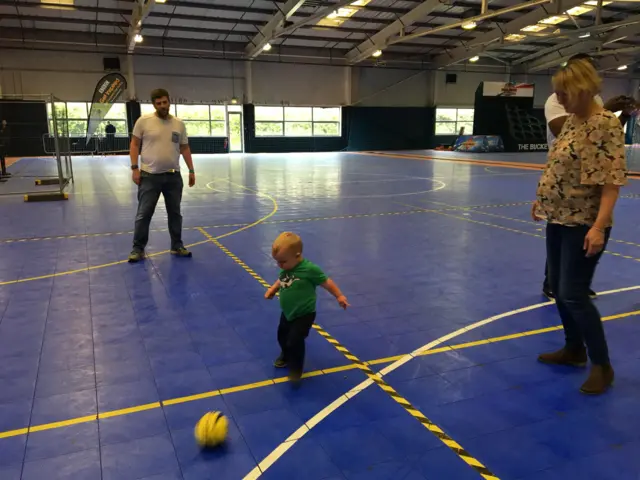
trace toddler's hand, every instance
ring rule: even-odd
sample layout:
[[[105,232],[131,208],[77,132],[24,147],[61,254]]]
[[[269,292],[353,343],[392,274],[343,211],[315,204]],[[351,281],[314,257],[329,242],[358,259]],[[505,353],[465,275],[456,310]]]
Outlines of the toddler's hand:
[[[344,309],[345,309],[350,306],[345,296],[341,296],[337,298],[337,300],[340,306]]]
[[[268,289],[265,294],[264,298],[270,300],[274,298],[276,292],[274,290],[270,289]]]

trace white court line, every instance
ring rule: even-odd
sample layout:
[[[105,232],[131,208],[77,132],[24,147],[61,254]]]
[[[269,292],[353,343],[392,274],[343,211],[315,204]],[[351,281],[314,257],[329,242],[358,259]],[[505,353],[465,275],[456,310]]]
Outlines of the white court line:
[[[359,393],[373,384],[373,380],[367,379],[336,399],[317,413],[302,426],[286,439],[268,455],[250,472],[242,480],[253,480],[257,479],[304,436],[308,432],[325,418]],[[384,376],[410,361],[417,356],[445,342],[470,331],[501,319],[551,305],[556,302],[547,301],[507,312],[482,320],[443,336],[413,351],[379,371],[377,375]],[[600,296],[626,292],[640,289],[640,285],[597,293]]]

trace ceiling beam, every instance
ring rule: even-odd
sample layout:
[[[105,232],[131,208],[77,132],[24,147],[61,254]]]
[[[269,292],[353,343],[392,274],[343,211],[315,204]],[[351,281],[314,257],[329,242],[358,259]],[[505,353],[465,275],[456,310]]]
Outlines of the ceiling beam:
[[[127,53],[133,54],[135,49],[136,41],[137,36],[141,34],[143,21],[149,14],[155,5],[155,0],[140,0],[134,4],[129,22],[129,26],[127,36]]]
[[[278,29],[304,4],[305,0],[288,0],[272,17],[267,23],[251,40],[247,45],[245,49],[245,54],[247,58],[252,59],[256,58],[269,43],[273,38],[274,32]]]
[[[392,37],[403,32],[406,27],[430,13],[441,4],[441,0],[425,0],[425,1],[383,29],[348,52],[346,56],[347,61],[351,64],[357,63],[371,56],[375,51],[383,49],[387,45],[387,41]]]
[[[3,27],[0,31],[0,48],[10,48],[18,50],[39,50],[87,53],[109,53],[119,55],[126,54],[126,34],[96,34],[92,32],[81,32],[73,29],[61,30],[44,30],[28,29],[23,33],[19,27]],[[172,56],[187,58],[230,60],[239,60],[243,58],[245,42],[229,42],[175,38],[162,38],[158,36],[148,36],[144,42],[136,46],[136,55]],[[311,64],[325,66],[347,66],[344,57],[348,49],[329,49],[289,46],[279,46],[272,51],[263,53],[256,61],[282,63]],[[390,53],[385,57],[388,67],[422,69],[426,66],[422,60],[414,60],[403,54]],[[21,65],[17,64],[16,69],[21,69]],[[145,75],[141,71],[138,75]]]
[[[531,61],[548,54],[552,54],[557,51],[566,48],[570,47],[576,44],[577,40],[572,39],[565,42],[548,47],[543,49],[537,50],[530,54],[516,59],[512,61],[512,65],[517,65]]]
[[[640,23],[633,23],[635,24],[630,24],[623,27],[617,28],[609,33],[604,39],[604,43],[605,45],[617,42],[625,39],[628,37],[632,37],[640,34]]]
[[[129,24],[125,21],[94,20],[89,18],[72,18],[41,16],[35,17],[26,15],[8,14],[2,17],[2,19],[20,21],[35,21],[45,23],[50,23],[68,25],[97,25],[101,27],[111,27],[122,31],[126,31]],[[312,42],[325,42],[327,45],[323,46],[316,45],[309,48],[321,48],[330,49],[329,45],[337,43],[345,43],[354,45],[360,43],[361,39],[348,37],[346,38],[322,36],[316,36],[300,34],[291,34],[287,38]],[[170,25],[170,31],[177,33],[183,32],[222,35],[226,37],[230,34],[230,30]],[[152,37],[154,31],[165,32],[166,24],[147,23],[142,26],[142,33],[147,36]],[[406,47],[420,48],[441,49],[446,48],[446,45],[421,43],[417,44],[406,45]],[[234,31],[234,35],[250,37],[247,32]],[[39,28],[25,27],[26,30],[42,30]],[[223,40],[227,43],[236,43],[238,42]],[[398,52],[402,49],[394,48],[394,51]],[[184,38],[186,37],[174,36],[172,38]]]
[[[584,3],[584,0],[563,0],[561,8],[556,4],[543,5],[525,14],[519,16],[513,20],[477,37],[465,45],[456,48],[450,51],[435,57],[433,61],[436,67],[441,68],[466,60],[480,53],[484,50],[489,50],[498,48],[503,46],[503,40],[504,36],[520,32],[522,28],[535,24],[547,17],[553,15],[563,12]],[[557,11],[559,7],[562,11]]]
[[[527,72],[531,73],[556,67],[560,65],[576,54],[589,52],[595,50],[603,44],[600,41],[594,40],[579,42],[571,46],[565,48],[559,49],[552,53],[544,56],[526,66]]]
[[[264,25],[264,21],[242,18],[208,17],[192,14],[159,12],[157,7],[149,13],[149,18],[162,18],[191,21],[200,23],[209,21],[219,23],[250,26],[251,32],[242,31],[241,34],[253,35],[256,30]],[[129,17],[132,13],[126,9],[97,6],[75,5],[73,11],[106,14]],[[59,4],[43,2],[38,3],[19,0],[0,0],[0,6],[8,6],[12,8],[29,9],[36,10],[59,6]],[[379,29],[367,28],[341,27],[321,27],[329,31],[333,31],[345,33],[356,33],[368,35],[374,35]],[[351,23],[375,23],[385,25],[393,23],[393,19],[371,18],[360,17],[356,14],[349,19]],[[467,41],[473,38],[469,34],[459,36],[455,35],[432,35],[432,39],[453,40]],[[303,21],[314,14],[297,11],[295,17],[302,17],[300,21],[306,23],[296,28],[311,29],[317,29],[317,26]],[[431,28],[438,28],[440,24],[429,22],[415,22],[414,27]],[[243,12],[243,8],[216,5],[215,10]],[[265,9],[257,9],[247,8],[243,13],[262,13]],[[288,35],[290,26],[287,26],[279,36]],[[192,7],[191,2],[178,2],[179,7],[186,3],[188,8]],[[488,28],[478,27],[475,31],[488,31]],[[29,20],[37,20],[37,18],[29,18]]]
[[[622,55],[612,54],[614,55],[608,55],[604,58],[600,58],[597,60],[598,70],[604,72],[611,70],[615,70],[622,65],[627,65],[629,66],[637,62],[634,62],[633,57]],[[627,70],[630,71],[631,69]]]
[[[316,23],[339,9],[353,3],[354,0],[341,0],[337,3],[319,10],[316,12],[286,27],[281,26],[281,27],[272,33],[272,39],[281,36],[285,36],[291,34],[297,29],[313,23]]]

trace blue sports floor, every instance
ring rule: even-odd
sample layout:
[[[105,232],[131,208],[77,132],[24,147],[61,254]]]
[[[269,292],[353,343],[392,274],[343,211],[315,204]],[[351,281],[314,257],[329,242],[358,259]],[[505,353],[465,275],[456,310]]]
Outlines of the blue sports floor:
[[[75,182],[68,202],[24,203],[20,195],[0,198],[0,480],[110,479],[439,480],[493,479],[549,480],[566,479],[628,480],[640,478],[640,222],[640,182],[631,179],[617,207],[615,232],[594,279],[616,373],[616,385],[606,395],[588,398],[577,391],[587,373],[536,363],[536,354],[563,345],[556,308],[540,295],[545,257],[543,226],[530,221],[529,212],[540,171],[427,159],[413,151],[413,157],[356,153],[196,157],[197,186],[184,192],[184,239],[195,255],[191,259],[171,258],[164,206],[160,202],[153,221],[148,260],[140,264],[127,264],[137,198],[125,157],[75,158]],[[278,302],[264,300],[263,281],[272,282],[279,272],[269,253],[273,238],[286,229],[302,235],[306,257],[322,266],[347,295],[352,307],[342,312],[333,298],[321,290],[317,322],[307,341],[307,378],[295,389],[271,363],[279,353],[275,335],[279,316]],[[231,420],[226,447],[200,452],[193,438],[194,423],[209,410],[222,410]],[[36,172],[37,159],[23,159],[11,167]],[[493,160],[508,161],[508,156],[492,155]]]

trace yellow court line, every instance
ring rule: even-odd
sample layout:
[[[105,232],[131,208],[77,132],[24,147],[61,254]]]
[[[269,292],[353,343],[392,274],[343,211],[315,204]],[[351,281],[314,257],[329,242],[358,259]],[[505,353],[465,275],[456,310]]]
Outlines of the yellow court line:
[[[480,215],[489,216],[516,222],[526,224],[533,226],[538,225],[531,220],[524,220],[497,214],[481,211],[477,209],[467,208],[461,208],[464,210],[472,212]],[[640,247],[640,244],[632,242],[610,238],[609,241],[611,242],[633,246]],[[429,203],[434,203],[441,204],[441,202],[433,202],[429,201]],[[634,258],[632,257],[624,257],[627,258]]]
[[[481,167],[499,167],[523,170],[543,171],[545,164],[530,164],[518,162],[507,162],[491,160],[471,160],[462,158],[450,157],[441,157],[412,154],[407,154],[389,153],[374,151],[367,151],[365,152],[349,152],[349,153],[367,156],[376,156],[388,158],[406,159],[422,161],[432,161],[436,162],[440,161],[445,162],[463,164]]]
[[[119,261],[62,272],[33,277],[9,281],[0,282],[0,286],[16,284],[52,278],[79,273],[101,269],[117,265],[128,263],[128,259]],[[248,229],[255,226],[272,217],[278,210],[278,206],[277,201],[268,195],[253,191],[257,195],[269,199],[273,205],[272,211],[255,222],[245,225],[240,228],[216,237],[216,239],[225,238]],[[147,258],[167,254],[171,250],[166,250],[146,255]],[[186,245],[187,249],[188,248],[208,243],[209,239]],[[246,190],[252,190],[232,182],[228,182],[231,184]]]
[[[57,240],[90,238],[111,236],[130,235],[134,233],[134,231],[118,231],[116,232],[109,232],[76,234],[42,237],[13,238],[0,240],[0,244],[25,243],[38,241]],[[207,228],[220,228],[239,227],[247,225],[247,223],[237,223],[233,224],[224,224],[207,226]],[[167,227],[162,229],[150,229],[149,232],[168,232]],[[183,227],[183,231],[197,230],[197,227]]]
[[[241,391],[251,390],[288,382],[288,377],[277,377],[262,381],[181,397],[166,400],[112,411],[102,412],[100,414],[78,417],[66,420],[17,429],[4,432],[0,432],[0,439],[23,435],[34,432],[60,428],[87,422],[131,414],[147,410],[181,404],[207,398],[230,394]],[[467,349],[483,345],[500,342],[562,330],[562,325],[532,330],[475,341],[451,345],[437,349],[422,351],[419,356],[433,355],[450,351]],[[352,370],[358,368],[354,363],[304,373],[304,378],[320,376]],[[392,363],[406,355],[397,355],[370,360],[364,363],[371,366]],[[640,315],[640,310],[603,317],[601,321],[605,322]]]
[[[353,366],[365,374],[370,382],[374,383],[408,413],[413,417],[427,430],[437,438],[463,461],[481,476],[488,480],[500,480],[490,470],[471,454],[414,406],[379,375],[372,370],[367,363],[361,360],[318,324],[314,323],[312,328],[346,358],[352,362]],[[227,248],[202,229],[201,232],[216,246],[231,258],[264,287],[269,288],[270,284]],[[257,478],[264,472],[265,464],[263,460],[245,478]],[[297,440],[309,430],[308,425],[304,425],[305,430],[294,432]],[[268,464],[270,459],[265,460]]]
[[[308,217],[267,221],[261,222],[263,224],[270,224],[299,223],[317,221],[345,219],[352,219],[384,216],[405,215],[420,213],[425,213],[420,210],[416,210],[408,211],[404,210],[402,211],[346,214],[333,216]],[[27,243],[39,241],[89,238],[94,237],[113,236],[133,234],[133,231],[122,231],[118,232],[108,232],[84,234],[75,234],[45,237],[36,237],[20,238],[0,240],[0,244]],[[441,210],[448,211],[471,209],[491,208],[515,206],[528,204],[531,202],[519,202],[517,203],[463,206],[450,206]],[[192,230],[196,231],[200,228],[209,229],[240,227],[246,227],[252,224],[247,223],[231,223],[229,224],[206,225],[191,227],[183,227],[185,231]],[[169,229],[153,229],[149,232],[165,232]]]
[[[308,217],[267,221],[261,222],[263,224],[270,224],[299,223],[317,221],[344,219],[352,219],[384,216],[405,215],[420,213],[426,213],[421,210],[400,211],[367,213],[360,213],[332,216]],[[133,231],[121,231],[117,232],[109,232],[82,234],[74,234],[44,237],[35,237],[17,238],[0,240],[0,244],[27,243],[38,241],[76,239],[110,236],[115,236],[133,234]],[[530,205],[531,202],[519,202],[499,204],[486,204],[459,206],[443,204],[440,202],[431,202],[446,205],[441,211],[471,210],[475,211],[479,209],[497,208]],[[245,227],[251,224],[247,223],[232,223],[228,224],[206,225],[191,227],[183,227],[184,231],[197,230],[200,228],[209,229],[240,227]],[[166,232],[169,230],[165,228],[163,229],[153,229],[149,232]]]
[[[394,202],[394,203],[412,208],[421,208],[426,213],[432,213],[457,219],[472,223],[491,227],[524,235],[531,236],[538,238],[545,239],[544,235],[534,233],[511,228],[487,222],[477,220],[447,213],[442,210],[432,209],[428,209],[418,206],[407,204],[400,202]],[[640,262],[640,258],[622,254],[608,250],[606,250],[602,253],[609,255]]]

